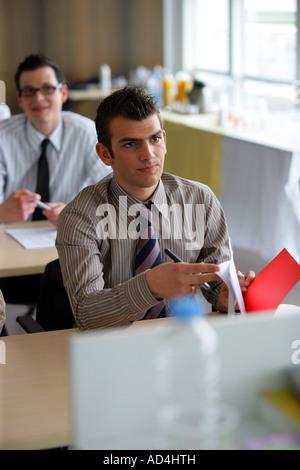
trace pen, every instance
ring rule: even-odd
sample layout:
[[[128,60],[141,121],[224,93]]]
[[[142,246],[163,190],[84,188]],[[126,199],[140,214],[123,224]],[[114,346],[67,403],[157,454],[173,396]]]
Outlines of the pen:
[[[35,200],[35,202],[39,208],[49,210],[51,210],[51,207],[42,202],[38,200]]]
[[[183,262],[173,251],[167,248],[164,250],[167,255],[175,262]],[[210,285],[207,283],[205,282],[200,286],[207,291],[210,290]]]

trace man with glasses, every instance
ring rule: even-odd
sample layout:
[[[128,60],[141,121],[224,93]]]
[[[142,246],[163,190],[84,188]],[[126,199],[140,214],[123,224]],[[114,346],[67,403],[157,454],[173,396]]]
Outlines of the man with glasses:
[[[18,102],[24,113],[11,116],[10,118],[0,122],[0,223],[11,223],[25,221],[31,218],[46,218],[55,226],[60,213],[66,203],[70,202],[83,187],[97,182],[111,171],[102,163],[95,150],[97,139],[94,121],[69,111],[62,111],[62,106],[67,101],[68,91],[62,71],[54,61],[41,54],[27,56],[19,65],[15,75]],[[19,303],[30,304],[36,302],[40,279],[39,275],[0,279],[0,287],[7,303]],[[42,200],[49,208],[38,213],[37,200]]]
[[[35,211],[37,206],[36,201],[44,196],[37,191],[38,162],[41,155],[42,142],[47,137],[46,154],[49,188],[47,192],[48,199],[41,201],[50,206],[50,210],[42,210],[43,216],[56,226],[61,209],[86,185],[94,183],[105,176],[109,171],[96,154],[95,147],[97,141],[94,123],[90,119],[68,111],[62,111],[62,106],[67,101],[68,91],[63,74],[59,67],[55,62],[41,54],[29,55],[18,67],[15,77],[18,102],[24,113],[16,115],[0,123],[0,223],[26,221]]]

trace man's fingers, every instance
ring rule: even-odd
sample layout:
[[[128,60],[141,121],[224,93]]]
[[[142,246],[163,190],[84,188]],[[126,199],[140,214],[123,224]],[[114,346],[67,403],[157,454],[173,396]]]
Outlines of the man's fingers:
[[[252,270],[250,270],[246,273],[245,278],[245,286],[248,287],[254,279],[255,277],[255,272]]]
[[[198,263],[176,263],[175,266],[179,268],[178,269],[187,274],[193,274],[198,275],[196,274],[210,273],[214,273],[219,271],[220,270],[219,266],[215,265],[216,264]]]

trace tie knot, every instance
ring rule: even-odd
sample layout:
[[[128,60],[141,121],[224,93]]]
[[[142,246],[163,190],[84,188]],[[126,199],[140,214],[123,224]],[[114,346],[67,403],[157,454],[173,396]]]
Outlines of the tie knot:
[[[43,152],[44,151],[45,151],[47,147],[48,143],[49,145],[50,140],[47,138],[45,138],[42,142],[41,144]]]
[[[151,206],[149,207],[143,204],[140,209],[139,214],[141,216],[147,220],[151,220],[152,218]]]

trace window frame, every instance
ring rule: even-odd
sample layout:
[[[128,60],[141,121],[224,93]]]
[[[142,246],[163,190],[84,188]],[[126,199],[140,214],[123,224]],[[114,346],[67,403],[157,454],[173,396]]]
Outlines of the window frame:
[[[243,45],[241,39],[243,36],[242,32],[243,4],[240,0],[228,0],[229,4],[230,19],[229,56],[229,74],[234,84],[235,105],[240,106],[243,100],[242,96],[244,92],[243,90],[248,82],[256,83],[258,89],[261,82],[263,90],[267,84],[285,87],[290,87],[292,95],[292,82],[277,80],[269,80],[258,77],[251,77],[244,74],[242,56],[243,58]],[[163,0],[163,55],[164,67],[173,72],[184,69],[184,62],[183,58],[184,50],[184,30],[183,26],[184,10],[184,3],[191,0]],[[300,0],[297,0],[296,23],[297,30],[296,49],[296,80],[300,79]],[[222,72],[199,70],[217,76],[224,77],[227,75]],[[272,97],[267,97],[270,102],[272,108]]]

